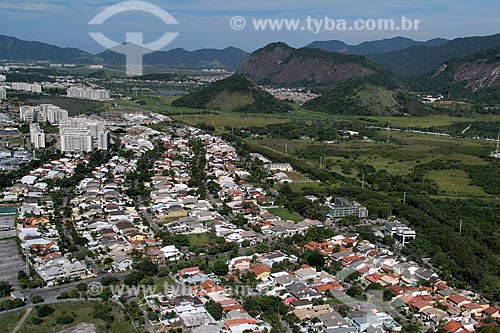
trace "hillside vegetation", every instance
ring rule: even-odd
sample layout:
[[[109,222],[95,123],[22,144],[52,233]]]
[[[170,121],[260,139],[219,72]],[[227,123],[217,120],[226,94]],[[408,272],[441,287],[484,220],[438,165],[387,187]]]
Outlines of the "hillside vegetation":
[[[285,102],[278,100],[266,92],[262,90],[251,81],[240,75],[234,75],[226,79],[215,82],[173,101],[171,106],[210,109],[225,111],[252,112],[266,113],[283,112],[289,111],[292,108]]]
[[[430,113],[432,110],[409,95],[399,92],[395,92],[383,87],[365,83],[351,82],[338,86],[326,93],[304,104],[304,108],[315,111],[334,114],[385,116],[409,114],[410,115],[421,115]]]

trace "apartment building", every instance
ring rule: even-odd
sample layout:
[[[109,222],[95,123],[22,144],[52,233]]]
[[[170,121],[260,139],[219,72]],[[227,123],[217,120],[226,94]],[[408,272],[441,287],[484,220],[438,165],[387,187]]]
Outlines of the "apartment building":
[[[34,123],[30,124],[30,141],[33,146],[34,149],[38,149],[45,148],[46,146],[46,140],[44,131],[41,129],[38,123]]]
[[[354,201],[350,201],[344,198],[335,198],[333,202],[332,202],[330,197],[327,201],[327,206],[330,210],[328,216],[332,218],[340,218],[353,215],[359,218],[368,218],[368,209],[360,204]]]
[[[399,221],[395,220],[395,221],[385,223],[385,227],[384,234],[393,237],[397,244],[405,246],[409,243],[416,238],[416,232],[407,226],[403,223]]]
[[[67,89],[67,97],[82,99],[95,100],[101,101],[104,100],[109,100],[110,98],[109,92],[105,90],[101,89],[96,89],[80,87],[71,87]]]

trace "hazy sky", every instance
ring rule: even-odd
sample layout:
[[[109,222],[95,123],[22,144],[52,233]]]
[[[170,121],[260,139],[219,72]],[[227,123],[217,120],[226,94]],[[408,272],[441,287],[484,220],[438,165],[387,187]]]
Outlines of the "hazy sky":
[[[0,34],[13,36],[26,40],[37,40],[61,46],[76,47],[95,53],[103,50],[87,33],[93,31],[100,31],[118,42],[124,42],[126,32],[143,32],[146,42],[154,41],[166,32],[179,32],[178,38],[165,49],[181,47],[191,50],[201,48],[222,48],[233,46],[252,51],[272,41],[283,41],[297,47],[303,46],[315,40],[327,40],[336,39],[355,44],[364,41],[392,37],[400,35],[419,40],[425,40],[437,37],[451,38],[476,35],[487,35],[500,32],[500,0],[494,0],[335,0],[156,0],[148,1],[167,11],[178,21],[179,25],[167,25],[150,13],[135,12],[123,13],[110,18],[101,27],[89,26],[88,22],[96,15],[108,6],[122,2],[120,1],[75,0],[45,0],[40,1],[18,0],[0,0]],[[255,31],[252,26],[252,18],[281,18],[305,20],[308,16],[318,20],[327,16],[331,19],[345,19],[351,22],[356,19],[381,19],[392,18],[398,22],[402,16],[421,20],[419,31],[410,32],[394,31],[321,31],[317,34],[310,31]],[[234,16],[243,16],[247,22],[246,28],[238,32],[230,28],[230,19]]]

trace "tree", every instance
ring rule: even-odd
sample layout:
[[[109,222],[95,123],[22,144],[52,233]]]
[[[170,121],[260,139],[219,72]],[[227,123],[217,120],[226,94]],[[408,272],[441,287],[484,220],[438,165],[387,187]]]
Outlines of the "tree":
[[[13,291],[13,289],[10,283],[6,281],[0,281],[0,296],[1,294],[3,298],[4,297],[9,294]]]
[[[144,273],[144,274],[148,276],[152,276],[156,274],[158,270],[158,267],[149,259],[145,258],[141,258],[141,259],[134,261],[133,268],[134,268]]]
[[[128,285],[129,286],[138,285],[141,280],[145,277],[145,274],[143,272],[139,271],[134,271],[125,276],[124,280],[124,284]]]
[[[228,266],[225,262],[221,261],[218,261],[214,263],[213,268],[213,273],[219,276],[224,276],[228,274]]]
[[[319,267],[319,268],[323,267],[325,263],[325,259],[324,258],[319,251],[317,249],[309,253],[306,259],[307,263],[311,266],[315,267]]]
[[[205,302],[205,307],[207,311],[215,320],[219,320],[222,319],[223,315],[223,310],[222,305],[210,299],[206,304]]]
[[[47,305],[42,305],[36,307],[37,316],[42,318],[50,315],[56,310],[52,307]]]
[[[352,297],[354,297],[362,295],[363,291],[361,287],[357,286],[354,286],[350,288],[346,291],[346,294]]]
[[[33,304],[35,304],[42,303],[44,300],[41,296],[37,295],[33,295],[30,299]]]
[[[101,283],[103,286],[107,286],[116,284],[117,283],[121,281],[116,277],[114,276],[109,275],[111,276],[103,276],[101,279]]]

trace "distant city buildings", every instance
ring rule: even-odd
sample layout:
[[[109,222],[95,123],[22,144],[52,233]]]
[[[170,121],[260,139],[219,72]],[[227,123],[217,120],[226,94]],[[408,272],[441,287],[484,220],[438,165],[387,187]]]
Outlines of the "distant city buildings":
[[[11,84],[11,88],[14,90],[18,91],[22,91],[34,93],[41,93],[42,91],[42,86],[39,84],[35,84],[20,82],[14,82],[12,83]]]
[[[407,226],[403,223],[399,221],[395,220],[395,221],[385,223],[385,227],[384,234],[393,237],[397,244],[405,246],[409,243],[416,238],[416,232]]]
[[[109,92],[106,90],[100,89],[96,90],[91,88],[77,87],[71,87],[67,89],[67,97],[82,99],[95,100],[100,101],[105,100],[109,100],[110,98]]]
[[[332,218],[342,218],[348,216],[356,216],[359,218],[368,218],[368,209],[360,204],[356,202],[347,200],[347,199],[338,197],[340,198],[335,198],[332,203],[331,198],[327,199],[327,206],[330,210],[328,216]]]
[[[68,119],[68,111],[51,104],[42,104],[38,106],[20,106],[20,121],[28,123],[45,123],[47,122],[51,124],[56,125]]]
[[[105,128],[104,122],[91,120],[84,118],[70,118],[67,120],[60,123],[60,131],[61,151],[66,152],[91,152],[95,147],[100,150],[107,150],[110,146],[110,133]]]
[[[1,75],[0,73],[0,82],[5,82],[6,80],[6,76],[5,75]]]
[[[30,124],[30,141],[33,146],[34,149],[38,149],[47,147],[46,146],[45,142],[46,144],[45,134],[43,130],[40,127],[38,123],[34,123]]]

